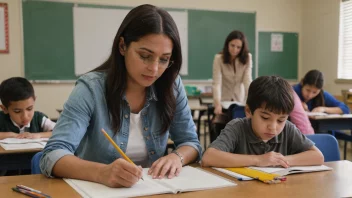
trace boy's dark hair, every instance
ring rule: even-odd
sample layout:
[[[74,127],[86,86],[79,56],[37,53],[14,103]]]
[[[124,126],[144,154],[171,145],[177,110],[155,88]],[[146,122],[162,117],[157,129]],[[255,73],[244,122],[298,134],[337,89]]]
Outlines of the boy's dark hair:
[[[249,88],[247,102],[246,102],[249,107],[252,115],[256,109],[263,107],[267,110],[274,113],[279,114],[287,114],[291,113],[294,107],[294,101],[292,93],[293,90],[291,86],[287,81],[280,77],[276,76],[262,76],[257,78],[251,83]]]
[[[3,105],[7,108],[10,104],[10,102],[25,100],[31,97],[35,98],[34,91],[32,84],[26,79],[21,77],[13,77],[3,81],[0,85],[0,99]]]

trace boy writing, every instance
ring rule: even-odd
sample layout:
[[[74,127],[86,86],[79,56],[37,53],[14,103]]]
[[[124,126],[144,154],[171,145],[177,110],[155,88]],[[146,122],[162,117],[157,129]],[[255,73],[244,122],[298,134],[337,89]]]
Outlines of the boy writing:
[[[218,137],[209,147],[204,154],[202,161],[202,166],[227,167],[266,166],[281,166],[286,168],[291,166],[320,165],[324,162],[324,158],[319,149],[315,147],[313,142],[306,138],[291,122],[287,121],[288,116],[293,109],[294,103],[291,87],[288,82],[281,78],[276,76],[262,76],[254,80],[250,85],[245,110],[247,118],[241,119],[236,119],[229,122]]]
[[[51,136],[55,123],[50,120],[47,116],[40,112],[34,110],[35,98],[34,91],[33,87],[29,81],[24,78],[18,77],[14,77],[6,80],[1,83],[0,88],[0,98],[2,105],[0,105],[2,111],[0,111],[0,139],[11,138],[29,138],[33,139],[40,138],[46,138]]]

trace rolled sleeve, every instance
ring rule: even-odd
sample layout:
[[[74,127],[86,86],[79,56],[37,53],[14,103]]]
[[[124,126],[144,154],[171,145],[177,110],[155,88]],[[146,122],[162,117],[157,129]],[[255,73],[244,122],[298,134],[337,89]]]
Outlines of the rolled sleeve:
[[[42,172],[47,176],[52,176],[52,169],[56,162],[62,157],[66,155],[73,155],[80,143],[87,130],[92,115],[94,110],[94,98],[88,83],[80,78],[77,83],[70,96],[64,106],[64,109],[53,131],[53,134],[46,145],[43,151],[43,155],[40,162],[40,168]]]
[[[57,161],[63,157],[67,155],[73,155],[71,152],[63,149],[57,149],[59,150],[54,150],[48,153],[44,153],[40,161],[40,167],[41,171],[44,175],[48,177],[52,177],[52,170]]]
[[[176,80],[176,93],[175,91],[176,99],[176,108],[174,116],[172,123],[170,127],[170,135],[175,144],[176,148],[183,146],[190,146],[197,150],[198,154],[197,162],[201,157],[202,149],[196,132],[196,128],[192,118],[190,109],[188,105],[188,101],[180,76]]]

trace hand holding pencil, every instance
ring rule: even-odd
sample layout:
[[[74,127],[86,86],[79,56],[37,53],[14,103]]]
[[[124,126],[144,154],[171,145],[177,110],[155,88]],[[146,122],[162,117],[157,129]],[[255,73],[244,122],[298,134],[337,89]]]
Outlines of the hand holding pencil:
[[[135,165],[123,152],[116,144],[106,132],[103,128],[102,131],[104,135],[120,154],[123,157],[116,160],[102,169],[101,170],[99,179],[101,184],[102,183],[110,187],[130,187],[132,186],[139,181],[142,177],[143,172],[142,167],[138,166]]]

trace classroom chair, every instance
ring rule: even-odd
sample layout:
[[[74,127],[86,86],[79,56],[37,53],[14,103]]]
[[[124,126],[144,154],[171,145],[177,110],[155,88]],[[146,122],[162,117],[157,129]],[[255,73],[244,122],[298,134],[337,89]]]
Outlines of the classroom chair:
[[[31,174],[41,174],[40,165],[40,159],[43,153],[41,152],[37,152],[39,153],[36,153],[33,157],[31,161]]]
[[[324,162],[335,161],[341,160],[340,159],[340,155],[338,143],[335,137],[329,134],[315,134],[311,135],[307,135],[305,136],[314,142],[316,147],[323,153],[324,157]]]
[[[236,106],[232,108],[232,119],[241,118],[242,118],[246,117],[245,113],[244,106]]]

